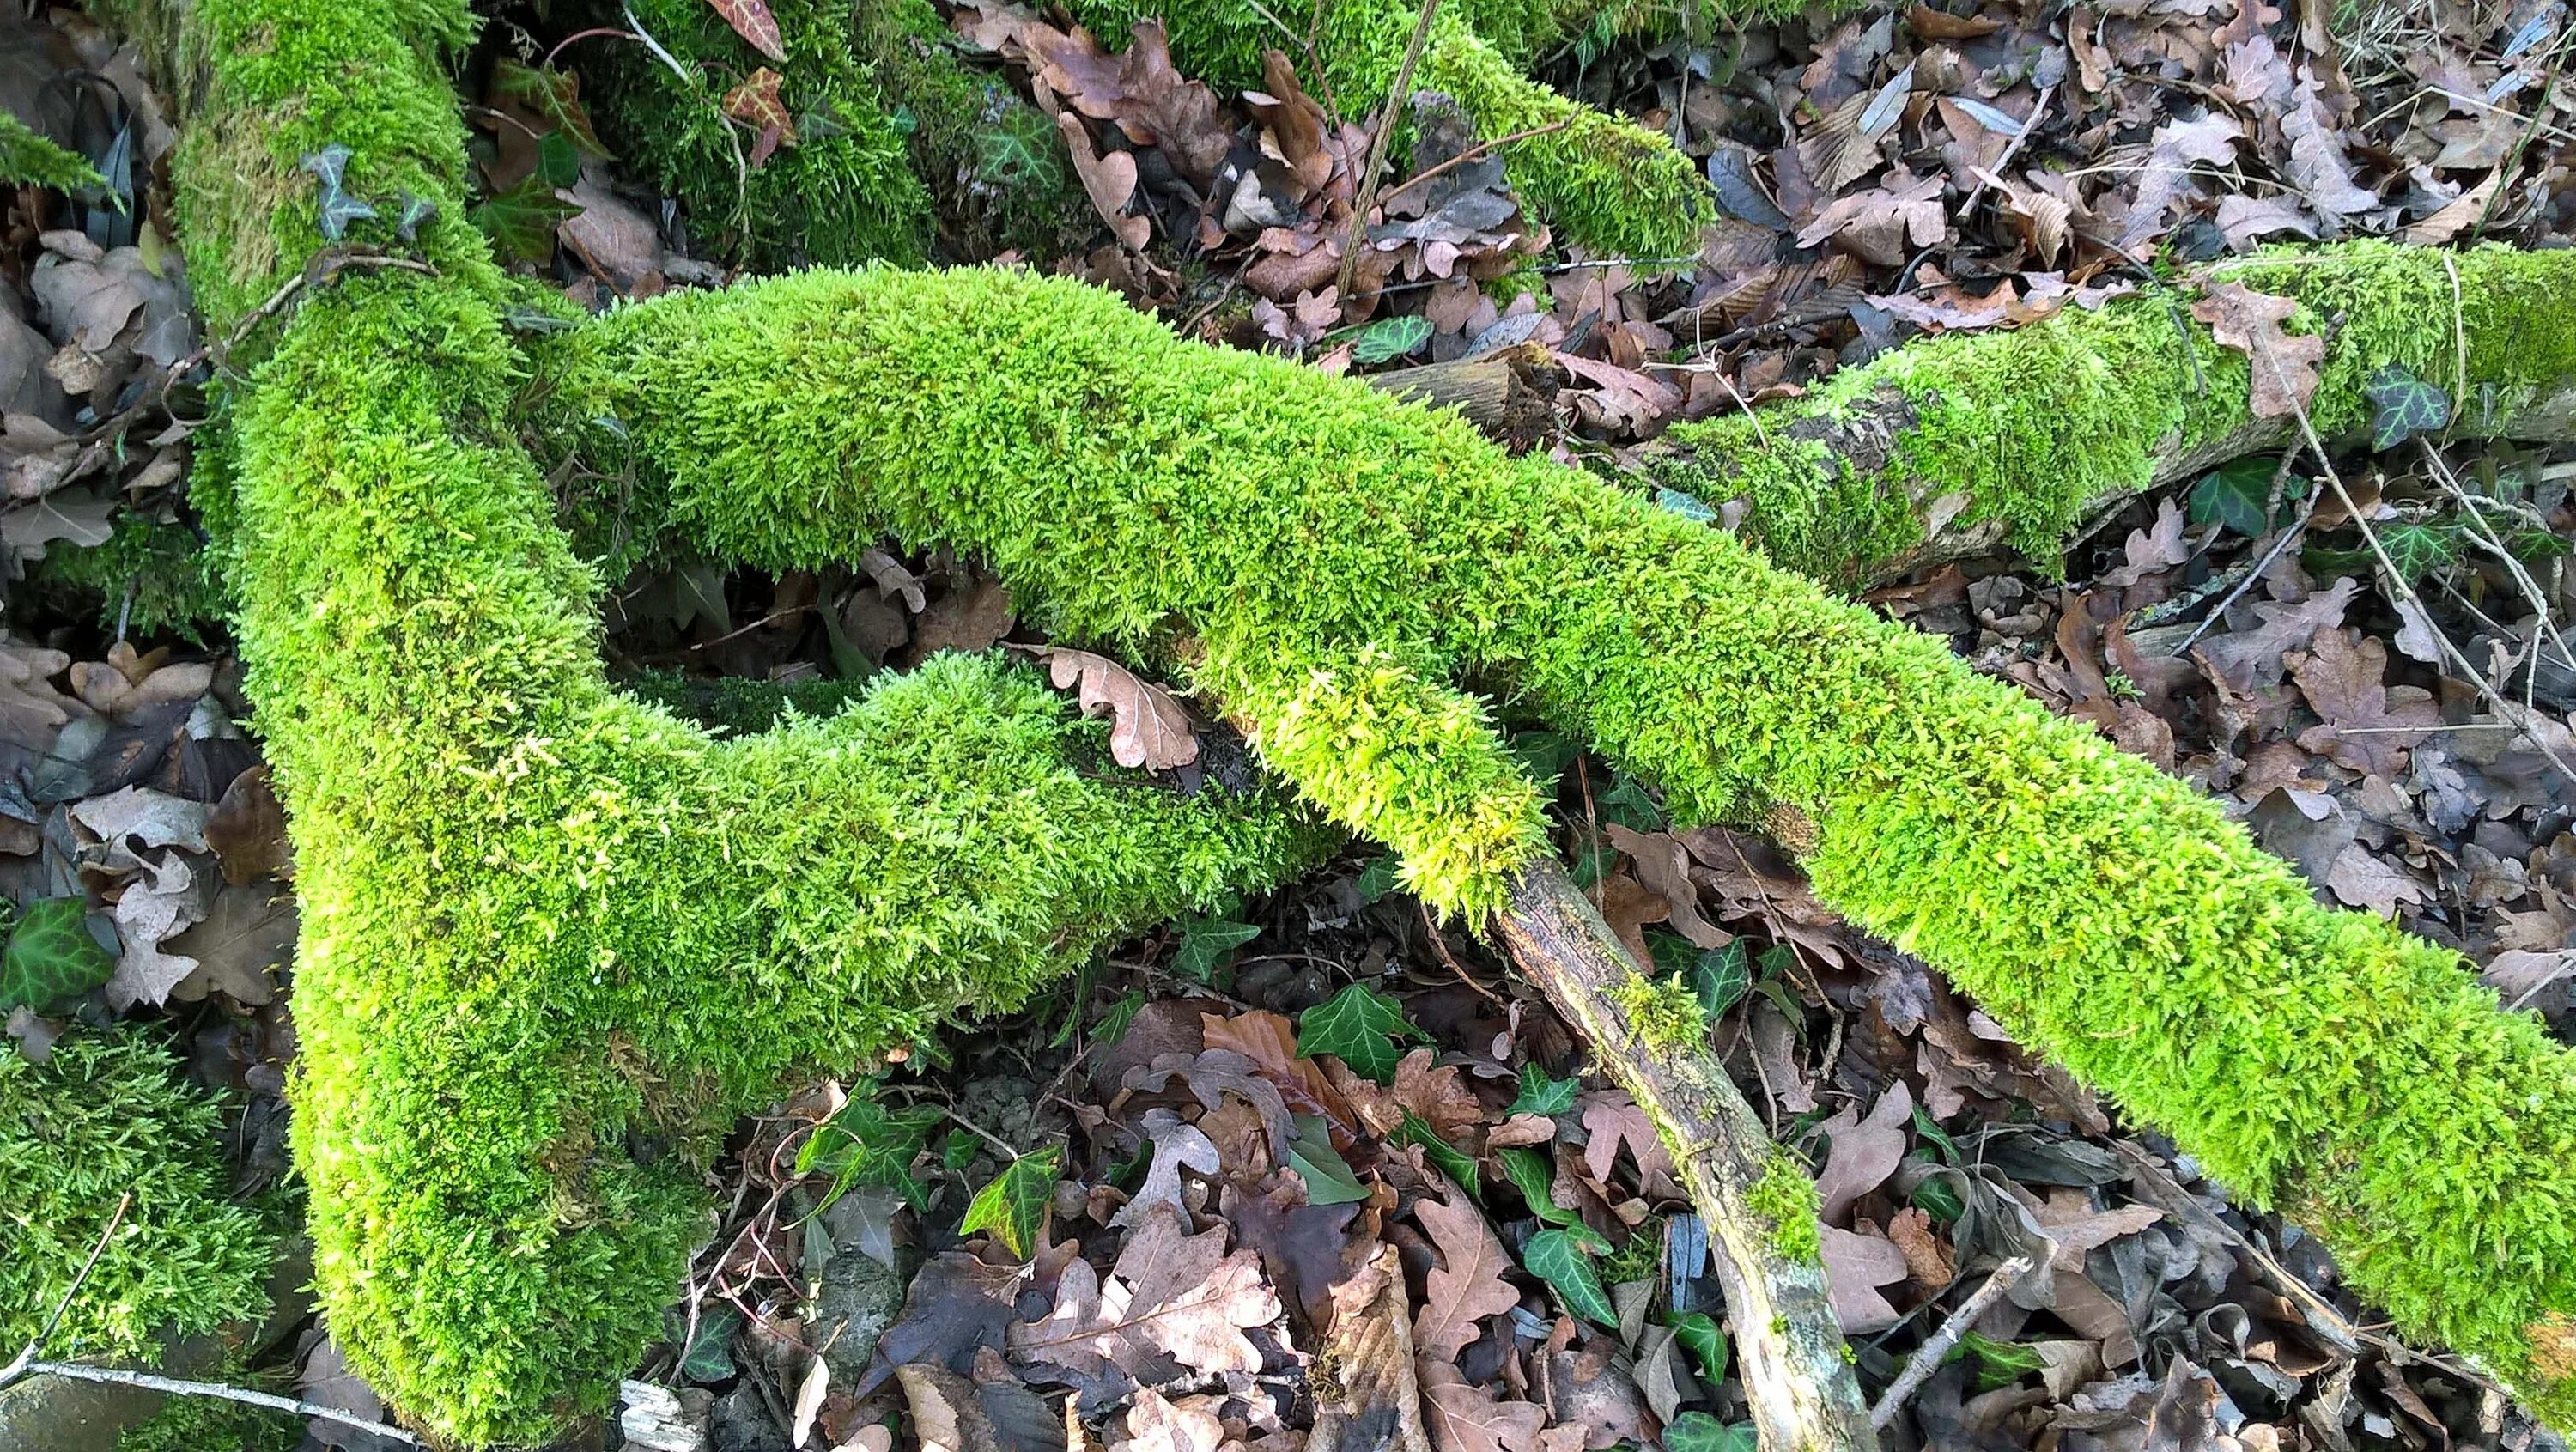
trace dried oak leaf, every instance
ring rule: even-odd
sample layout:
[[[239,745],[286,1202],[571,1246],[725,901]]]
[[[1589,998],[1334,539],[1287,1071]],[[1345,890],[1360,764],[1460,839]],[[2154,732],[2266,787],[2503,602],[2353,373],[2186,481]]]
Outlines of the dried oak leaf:
[[[1479,1320],[1506,1312],[1519,1303],[1519,1292],[1503,1278],[1512,1262],[1473,1201],[1453,1188],[1446,1200],[1418,1199],[1412,1214],[1440,1252],[1442,1264],[1427,1274],[1424,1304],[1415,1317],[1413,1341],[1420,1354],[1449,1362],[1480,1335]]]
[[[1426,1356],[1417,1358],[1416,1375],[1421,1391],[1424,1420],[1437,1452],[1539,1452],[1539,1434],[1548,1417],[1544,1408],[1532,1402],[1502,1400],[1483,1386],[1468,1382],[1454,1365]]]
[[[1888,186],[1843,197],[1831,203],[1797,237],[1798,246],[1812,247],[1830,238],[1839,248],[1874,266],[1895,267],[1903,263],[1910,248],[1932,247],[1947,235],[1947,216],[1942,200],[1944,180],[1938,173],[1915,177],[1901,169],[1888,178]]]
[[[2393,779],[2405,766],[2409,749],[2423,740],[2425,731],[2441,724],[2440,712],[2429,691],[2415,686],[2384,686],[2387,651],[2380,642],[2351,630],[2318,630],[2307,654],[2285,653],[2283,664],[2324,723],[2301,733],[2296,744],[2364,775]]]
[[[1642,833],[1614,823],[1605,829],[1612,845],[1635,861],[1638,878],[1666,903],[1669,924],[1694,945],[1704,949],[1721,949],[1734,940],[1734,935],[1707,921],[1699,911],[1697,887],[1690,875],[1690,857],[1683,843],[1670,833]]]
[[[1270,1324],[1282,1310],[1251,1249],[1226,1251],[1227,1230],[1221,1225],[1196,1235],[1188,1234],[1171,1204],[1154,1204],[1133,1228],[1110,1277],[1103,1283],[1079,1256],[1068,1262],[1059,1280],[1056,1306],[1044,1320],[1013,1324],[1006,1334],[1012,1352],[1021,1359],[1050,1362],[1097,1376],[1112,1364],[1134,1376],[1143,1371],[1158,1351],[1199,1372],[1259,1371],[1261,1356],[1243,1330]]]
[[[2289,335],[2282,328],[2298,308],[2292,299],[2257,292],[2239,282],[2215,283],[2191,309],[2194,318],[2210,326],[2213,337],[2220,344],[2243,352],[2250,360],[2251,411],[2257,418],[2286,418],[2305,412],[2316,391],[2326,343],[2320,335]]]
[[[1207,1405],[1217,1399],[1191,1396],[1176,1405],[1149,1387],[1139,1389],[1125,1416],[1130,1439],[1112,1443],[1112,1452],[1217,1452],[1225,1438],[1225,1427]]]
[[[226,882],[238,888],[265,876],[289,878],[293,875],[292,853],[286,837],[283,808],[275,794],[266,763],[243,770],[231,782],[205,822],[203,832],[206,845],[217,855]]]
[[[1682,1194],[1673,1180],[1674,1165],[1650,1117],[1624,1091],[1612,1089],[1586,1092],[1582,1121],[1590,1138],[1584,1148],[1585,1165],[1595,1180],[1607,1183],[1620,1147],[1625,1144],[1638,1166],[1641,1192],[1650,1200],[1680,1199]]]
[[[1192,717],[1167,690],[1143,680],[1118,662],[1091,652],[1055,647],[1028,647],[1030,654],[1048,662],[1050,679],[1058,690],[1079,686],[1078,703],[1087,716],[1107,711],[1113,721],[1110,741],[1112,758],[1121,766],[1166,772],[1198,761],[1199,751]]]
[[[1452,1146],[1472,1143],[1471,1136],[1481,1129],[1486,1115],[1481,1103],[1466,1085],[1461,1070],[1454,1066],[1435,1066],[1435,1052],[1428,1047],[1411,1050],[1399,1063],[1391,1093],[1400,1108],[1420,1119]]]
[[[953,592],[932,605],[918,620],[907,664],[915,665],[937,651],[951,649],[972,653],[990,648],[1011,630],[1016,620],[1009,591],[998,580],[978,579],[968,589]]]
[[[1905,1280],[1909,1266],[1903,1253],[1888,1238],[1825,1226],[1821,1228],[1821,1248],[1830,1299],[1842,1329],[1847,1335],[1862,1335],[1886,1329],[1900,1319],[1896,1310],[1875,1288]]]

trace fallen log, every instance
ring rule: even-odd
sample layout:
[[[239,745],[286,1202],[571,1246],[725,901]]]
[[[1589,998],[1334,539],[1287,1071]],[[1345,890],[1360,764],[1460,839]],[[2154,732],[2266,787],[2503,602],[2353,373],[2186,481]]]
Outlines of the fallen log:
[[[2045,563],[2087,522],[2104,517],[2138,494],[2183,480],[2235,457],[2296,446],[2299,423],[2290,413],[2257,414],[2247,352],[2219,345],[2189,310],[2197,294],[2163,287],[2013,328],[1920,340],[1829,377],[1802,398],[1672,427],[1650,472],[1657,481],[1710,502],[1743,501],[1743,531],[1778,563],[1836,584],[1861,585],[2008,546]],[[2366,242],[2263,254],[2210,267],[2197,284],[2233,284],[2298,301],[2295,331],[2326,338],[2309,416],[2325,438],[2367,429],[2372,375],[2394,364],[2452,397],[2454,433],[2554,443],[2576,439],[2576,332],[2567,319],[2576,288],[2576,249],[2529,253],[2494,245],[2462,251]]]
[[[1517,451],[1534,445],[1554,423],[1554,400],[1564,378],[1544,347],[1526,344],[1477,357],[1361,375],[1370,386],[1433,408],[1454,408],[1493,440]]]

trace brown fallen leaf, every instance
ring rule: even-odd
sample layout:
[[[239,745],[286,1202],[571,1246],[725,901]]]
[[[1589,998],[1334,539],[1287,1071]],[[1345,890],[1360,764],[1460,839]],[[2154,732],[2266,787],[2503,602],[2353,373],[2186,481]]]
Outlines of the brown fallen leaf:
[[[781,96],[782,75],[765,65],[725,93],[720,104],[724,114],[755,129],[755,142],[747,158],[748,167],[758,170],[781,145],[794,147],[798,142],[792,118]]]
[[[1642,833],[1614,823],[1605,828],[1612,845],[1635,861],[1639,880],[1664,900],[1670,925],[1698,948],[1711,949],[1724,948],[1736,936],[1707,921],[1699,911],[1697,887],[1690,875],[1690,857],[1684,845],[1669,832]]]
[[[1412,1334],[1416,1350],[1422,1355],[1449,1362],[1480,1335],[1478,1321],[1504,1313],[1519,1303],[1519,1292],[1502,1277],[1513,1264],[1475,1203],[1452,1186],[1445,1201],[1424,1197],[1413,1205],[1413,1216],[1441,1254],[1442,1265],[1428,1272],[1424,1304],[1415,1319]]]
[[[1544,1408],[1532,1402],[1503,1400],[1483,1386],[1469,1383],[1453,1364],[1426,1357],[1417,1358],[1416,1375],[1421,1390],[1424,1419],[1437,1452],[1538,1452],[1538,1436],[1548,1417]]]
[[[1583,1097],[1582,1121],[1590,1137],[1584,1149],[1584,1162],[1594,1179],[1607,1183],[1620,1147],[1624,1144],[1638,1166],[1641,1192],[1650,1200],[1681,1199],[1672,1160],[1650,1117],[1621,1089],[1589,1090]]]
[[[1103,1283],[1079,1256],[1069,1261],[1059,1279],[1056,1305],[1044,1319],[1010,1325],[1005,1336],[1015,1356],[1058,1364],[1096,1375],[1112,1364],[1133,1375],[1141,1373],[1157,1350],[1200,1372],[1259,1371],[1262,1357],[1243,1330],[1270,1324],[1282,1311],[1253,1250],[1225,1251],[1228,1232],[1222,1224],[1194,1236],[1187,1233],[1174,1206],[1156,1203],[1133,1228],[1109,1279]]]
[[[1328,1382],[1319,1378],[1313,1427],[1307,1444],[1318,1452],[1365,1448],[1383,1452],[1432,1452],[1421,1418],[1420,1399],[1414,1373],[1414,1341],[1407,1331],[1406,1283],[1397,1247],[1380,1243],[1367,1261],[1332,1290],[1333,1316],[1321,1362],[1333,1370]]]
[[[1878,1100],[1864,1119],[1855,1106],[1847,1106],[1821,1126],[1832,1147],[1825,1169],[1817,1176],[1816,1185],[1821,1206],[1820,1217],[1826,1223],[1838,1222],[1854,1202],[1883,1183],[1903,1158],[1914,1101],[1909,1086],[1900,1078]]]
[[[1842,1329],[1848,1335],[1868,1334],[1894,1326],[1900,1315],[1875,1288],[1905,1280],[1909,1264],[1901,1251],[1886,1237],[1823,1226],[1821,1246],[1830,1299]]]
[[[1939,1236],[1927,1211],[1908,1205],[1894,1212],[1886,1233],[1904,1256],[1910,1278],[1936,1293],[1946,1288],[1956,1279],[1955,1252]]]
[[[2424,740],[2424,732],[2441,724],[2441,713],[2430,692],[2418,686],[2384,686],[2387,650],[2379,641],[2348,629],[2318,630],[2307,653],[2285,652],[2283,665],[2324,723],[2299,734],[2296,744],[2364,775],[2393,779],[2404,769],[2409,749]]]
[[[1095,209],[1121,243],[1129,249],[1141,249],[1151,236],[1151,220],[1143,215],[1127,215],[1124,209],[1137,190],[1137,163],[1132,153],[1121,151],[1098,153],[1080,117],[1068,111],[1057,114],[1058,128],[1065,138],[1073,164]]]
[[[1055,647],[1025,647],[1028,653],[1048,663],[1051,683],[1060,690],[1079,686],[1077,701],[1086,715],[1109,713],[1113,723],[1110,740],[1112,758],[1121,766],[1157,771],[1169,771],[1198,761],[1199,751],[1192,717],[1166,689],[1145,681],[1114,660],[1091,652]]]
[[[293,875],[292,853],[286,837],[283,810],[272,787],[269,768],[265,763],[244,770],[230,783],[203,825],[205,845],[216,854],[226,883],[238,888],[267,875],[289,880]]]
[[[2285,418],[2303,413],[2317,390],[2325,343],[2321,335],[2288,335],[2281,326],[2297,311],[2292,299],[2257,292],[2239,282],[2215,283],[2191,309],[2194,318],[2208,325],[2216,342],[2244,353],[2250,360],[2250,407],[2257,418]]]
[[[1177,1403],[1168,1400],[1151,1387],[1140,1388],[1125,1417],[1129,1440],[1111,1442],[1112,1452],[1217,1452],[1226,1437],[1222,1422],[1208,1407],[1209,1397],[1188,1397]]]
[[[906,664],[913,665],[944,648],[972,652],[987,650],[1009,633],[1015,622],[1014,607],[1008,591],[997,579],[977,579],[969,588],[946,595],[919,616]]]
[[[1485,1116],[1483,1106],[1466,1084],[1461,1070],[1455,1066],[1435,1066],[1435,1052],[1426,1046],[1410,1051],[1398,1066],[1391,1094],[1401,1109],[1419,1118],[1444,1140],[1455,1146],[1474,1144],[1473,1136],[1482,1128]]]

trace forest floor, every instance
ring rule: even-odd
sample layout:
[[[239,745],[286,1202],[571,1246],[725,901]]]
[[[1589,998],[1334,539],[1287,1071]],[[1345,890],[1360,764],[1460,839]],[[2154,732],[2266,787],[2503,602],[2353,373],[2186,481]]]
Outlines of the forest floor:
[[[1751,1452],[1706,1241],[1645,1118],[1487,945],[1433,921],[1368,848],[1282,892],[1148,934],[1018,1019],[964,1026],[932,1057],[851,1069],[744,1125],[720,1169],[722,1217],[636,1378],[676,1393],[675,1420],[718,1452],[905,1445],[949,1422],[953,1448],[1292,1452],[1313,1427],[1318,1366],[1354,1382],[1395,1318],[1421,1359],[1382,1366],[1442,1452],[1593,1452],[1625,1444]],[[1389,223],[1352,302],[1314,259],[1349,211],[1369,133],[1304,96],[1196,98],[1148,36],[1095,39],[995,3],[959,8],[960,47],[1088,126],[1098,158],[1153,149],[1112,135],[1122,107],[1196,119],[1157,144],[1260,150],[1259,204],[1149,185],[1083,249],[1005,260],[1102,282],[1191,335],[1369,374],[1535,347],[1542,412],[1518,443],[1615,472],[1674,420],[1759,405],[1921,334],[2012,327],[2151,282],[2149,267],[2297,239],[2576,242],[2576,18],[2563,3],[2120,1],[2070,9],[2034,1],[1762,26],[1649,48],[1587,35],[1549,63],[1560,88],[1663,126],[1703,163],[1726,210],[1695,259],[1586,259],[1541,239],[1472,141],[1425,145],[1381,187]],[[2006,1257],[2035,1250],[2043,1266],[1990,1307],[1886,1430],[1891,1446],[2100,1452],[2513,1451],[2556,1444],[2474,1368],[2390,1341],[2309,1237],[2233,1205],[2168,1144],[2029,1055],[1921,963],[1840,923],[1759,836],[1669,824],[1652,789],[1535,729],[1515,741],[1556,795],[1558,845],[1638,956],[1695,987],[1747,1098],[1819,1172],[1835,1304],[1873,1394]],[[2350,509],[2309,454],[2244,460],[2132,505],[2058,560],[1953,563],[1865,598],[2213,795],[2334,901],[2459,948],[2506,1001],[2576,1042],[2576,663],[2556,631],[2575,605],[2576,454],[2450,439],[2403,423],[2331,451]],[[113,974],[69,1010],[9,1014],[10,1053],[128,1019],[170,1034],[230,1115],[224,1150],[246,1197],[286,1178],[293,870],[226,634],[213,622],[187,487],[200,348],[158,189],[124,212],[22,187],[0,221],[0,621],[0,897],[85,900]],[[782,683],[809,705],[936,651],[1040,643],[974,561],[883,552],[821,575],[675,567],[621,583],[607,615],[611,665],[716,724],[757,730]],[[642,179],[600,163],[527,186],[561,154],[494,128],[489,193],[544,200],[495,221],[525,270],[585,308],[724,279],[721,252]],[[61,12],[0,22],[0,105],[31,116],[66,86],[91,97],[94,158],[148,178],[170,132],[131,61]],[[283,1318],[247,1377],[378,1411],[308,1316]],[[484,46],[534,64],[559,35],[497,25]],[[564,120],[496,91],[488,108],[538,140]],[[1210,727],[1180,790],[1241,752]],[[103,418],[146,410],[112,452],[79,446]],[[318,1421],[276,1436],[368,1447],[366,1435]],[[2527,733],[2496,718],[2493,691],[2536,708]],[[2436,632],[2490,676],[2446,675]],[[2353,508],[2375,524],[2396,572],[2365,550]],[[1726,500],[1661,499],[1723,526]],[[1121,710],[1162,688],[1124,677]]]

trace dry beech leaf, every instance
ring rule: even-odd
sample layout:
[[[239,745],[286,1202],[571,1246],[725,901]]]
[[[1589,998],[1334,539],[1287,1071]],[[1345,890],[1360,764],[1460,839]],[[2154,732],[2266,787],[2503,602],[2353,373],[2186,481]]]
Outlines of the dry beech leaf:
[[[2191,307],[2193,317],[2209,326],[2217,342],[2246,354],[2251,364],[2251,410],[2257,418],[2284,418],[2303,413],[2315,394],[2326,343],[2320,335],[2290,335],[2281,328],[2298,307],[2294,300],[2257,292],[2238,282],[2211,285],[2206,296]]]
[[[1143,680],[1114,660],[1091,652],[1055,647],[1028,647],[1029,653],[1048,662],[1050,679],[1058,690],[1079,686],[1077,701],[1087,716],[1107,711],[1113,722],[1110,740],[1113,759],[1124,767],[1168,771],[1194,763],[1200,756],[1191,716],[1167,690]]]

